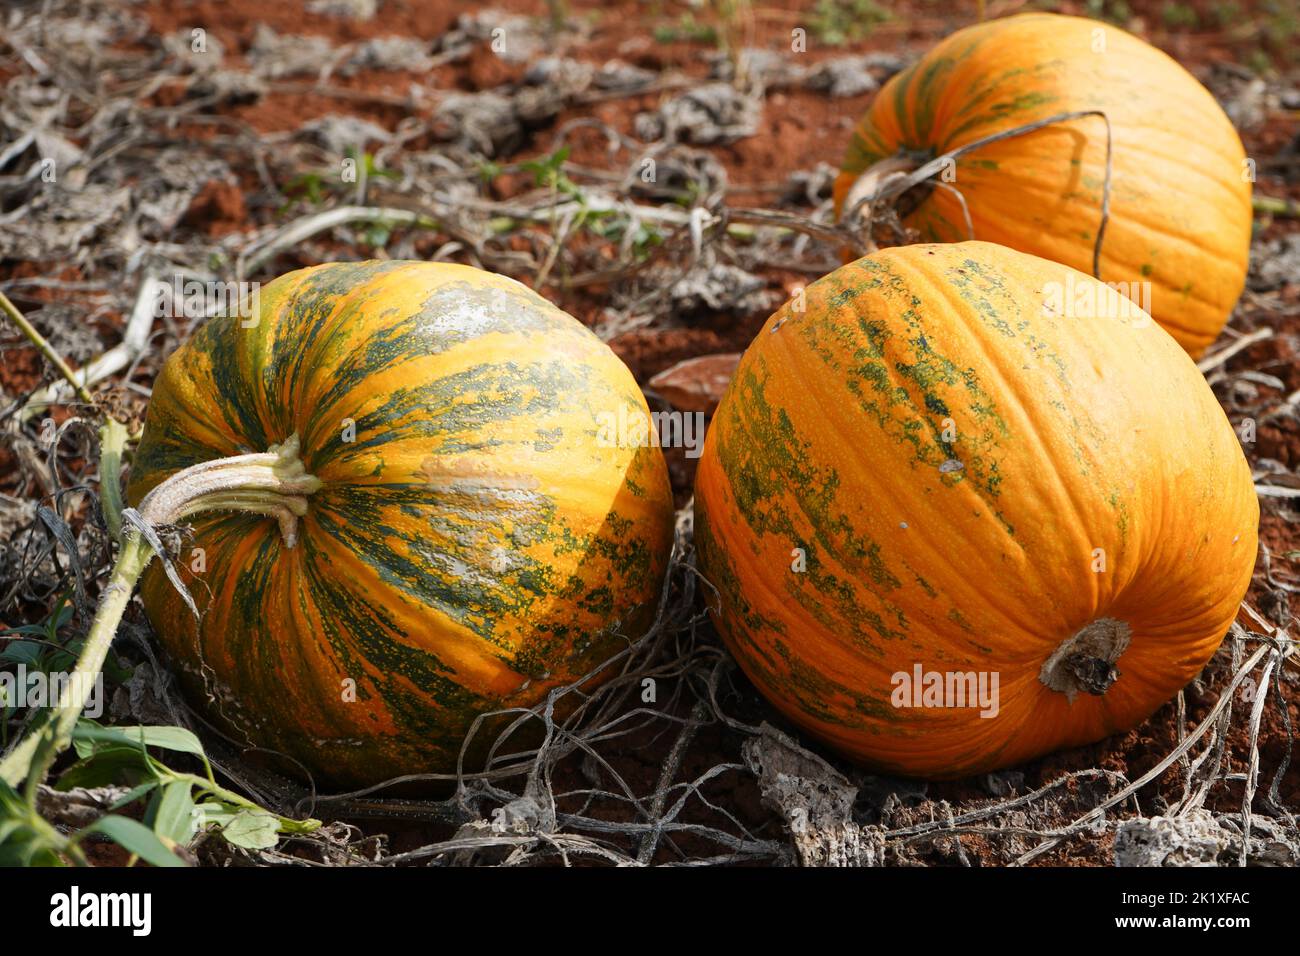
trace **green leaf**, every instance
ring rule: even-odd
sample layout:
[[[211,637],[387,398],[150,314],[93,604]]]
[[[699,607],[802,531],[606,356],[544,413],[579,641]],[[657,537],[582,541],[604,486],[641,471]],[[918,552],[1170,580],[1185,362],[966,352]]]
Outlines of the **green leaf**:
[[[0,867],[62,866],[65,862],[60,853],[66,841],[53,828],[35,815],[14,788],[0,779]]]
[[[155,785],[154,774],[147,763],[145,754],[140,748],[118,745],[103,746],[95,751],[90,743],[76,745],[80,756],[84,745],[87,750],[86,756],[62,773],[55,788],[64,792],[79,787],[90,788],[113,785],[135,786],[150,778],[150,786]]]
[[[567,145],[562,147],[554,153],[535,160],[526,161],[520,164],[520,169],[533,173],[535,185],[540,187],[557,185],[562,176],[560,170],[570,153],[570,149]]]
[[[42,645],[27,641],[20,641],[16,640],[8,642],[0,652],[0,661],[27,664],[34,664],[38,659],[42,650]]]
[[[157,867],[184,867],[185,863],[167,848],[160,838],[138,821],[123,816],[109,815],[103,817],[77,835],[78,841],[91,833],[102,833],[131,853]]]
[[[0,810],[18,810],[24,807],[25,805],[20,794],[2,778],[0,778]]]
[[[4,628],[0,628],[0,638],[8,637],[12,635],[20,634],[44,639],[47,634],[47,628],[42,624],[26,624]]]
[[[268,849],[274,847],[278,842],[279,823],[276,817],[261,811],[241,810],[222,829],[222,834],[229,843],[248,849]]]
[[[5,843],[0,843],[0,867],[8,868],[15,867],[53,867],[66,865],[55,849],[40,839],[38,835],[27,829],[23,829],[16,835],[6,839]]]
[[[5,637],[16,634],[20,634],[43,639],[47,636],[48,632],[46,626],[39,624],[28,624],[0,630],[0,637]]]
[[[214,824],[223,827],[229,823],[241,813],[246,812],[245,808],[233,806],[214,798],[197,803],[195,807],[195,812],[199,826]]]
[[[74,610],[71,603],[74,590],[70,588],[59,595],[48,619],[52,624],[52,630],[65,625],[71,620]]]
[[[24,824],[21,820],[15,819],[0,819],[0,846],[3,846],[20,831],[24,828]]]
[[[162,787],[155,796],[156,804],[154,808],[151,821],[154,832],[159,836],[180,845],[187,845],[194,834],[196,822],[190,782],[176,779]]]
[[[142,784],[131,789],[113,802],[107,807],[108,811],[118,810],[134,802],[160,785],[156,779]]]
[[[64,861],[59,854],[62,840],[49,826],[33,816],[32,812],[15,789],[0,779],[0,867],[53,866],[63,865]]]
[[[74,732],[74,743],[87,742],[97,747],[101,744],[123,744],[135,746],[138,750],[141,744],[204,757],[203,745],[192,732],[184,728],[167,726],[126,726],[104,727],[89,721],[79,721]],[[84,756],[82,748],[78,746],[78,754]]]

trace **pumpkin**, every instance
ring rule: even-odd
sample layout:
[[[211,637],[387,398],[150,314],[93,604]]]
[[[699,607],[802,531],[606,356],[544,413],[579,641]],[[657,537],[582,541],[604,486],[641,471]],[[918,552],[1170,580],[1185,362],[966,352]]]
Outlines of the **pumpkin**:
[[[880,251],[822,277],[774,315],[747,350],[711,424],[696,476],[695,535],[699,569],[717,592],[710,609],[723,639],[751,681],[789,720],[844,754],[887,772],[930,778],[957,777],[1012,765],[1056,749],[1085,744],[1138,724],[1194,677],[1218,647],[1249,584],[1256,554],[1258,503],[1242,450],[1214,395],[1183,349],[1128,300],[1076,270],[991,243],[909,245]]]
[[[396,261],[328,264],[290,273],[261,288],[255,325],[236,316],[211,320],[167,360],[154,388],[127,495],[133,504],[165,478],[199,462],[268,449],[297,434],[302,464],[319,482],[298,523],[296,545],[287,547],[274,520],[258,514],[216,511],[198,515],[177,566],[202,615],[199,624],[156,561],[145,574],[141,593],[152,624],[180,670],[192,700],[239,741],[286,754],[322,779],[359,786],[407,773],[451,771],[473,719],[489,710],[535,705],[552,689],[585,675],[645,629],[657,603],[673,534],[674,514],[664,457],[650,442],[619,442],[601,427],[604,415],[649,421],[647,405],[630,372],[602,342],[572,318],[513,280],[458,265]]]
[[[973,26],[954,33],[885,85],[855,130],[833,192],[839,214],[858,204],[854,186],[866,169],[905,170],[984,138],[1068,112],[1098,110],[1107,116],[1113,140],[1109,217],[1100,249],[1098,278],[1118,283],[1194,356],[1200,356],[1221,331],[1244,286],[1251,229],[1251,179],[1240,138],[1212,95],[1170,57],[1120,29],[1088,19],[1046,13],[1018,15]],[[921,242],[987,240],[1060,262],[1092,274],[1106,175],[1106,123],[1099,116],[1085,116],[983,145],[956,158],[949,175],[917,186],[898,198],[897,213]]]

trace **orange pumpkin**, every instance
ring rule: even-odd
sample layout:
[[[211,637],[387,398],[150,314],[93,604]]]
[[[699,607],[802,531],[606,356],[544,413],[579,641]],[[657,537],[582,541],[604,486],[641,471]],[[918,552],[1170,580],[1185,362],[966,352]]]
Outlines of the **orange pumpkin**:
[[[1131,728],[1195,677],[1219,645],[1249,584],[1256,553],[1258,502],[1241,448],[1215,397],[1185,352],[1143,312],[1099,282],[1067,267],[986,242],[911,245],[881,251],[835,270],[773,316],[747,350],[714,418],[697,472],[695,533],[700,570],[716,589],[713,617],[729,648],[758,689],[795,724],[846,754],[889,772],[940,779],[986,771]]]
[[[1101,248],[1099,277],[1104,281],[1142,284],[1126,290],[1194,356],[1199,356],[1221,331],[1244,286],[1252,219],[1250,175],[1240,138],[1212,95],[1170,57],[1120,29],[1093,20],[1050,14],[1025,14],[980,24],[954,33],[884,87],[855,131],[834,190],[839,213],[863,171],[883,161],[909,168],[984,138],[1072,111],[1098,110],[1107,114],[1113,137],[1110,214]],[[921,241],[988,240],[1061,262],[1091,274],[1106,175],[1106,123],[1089,115],[981,146],[956,158],[952,182],[926,182],[898,199],[898,212]]]

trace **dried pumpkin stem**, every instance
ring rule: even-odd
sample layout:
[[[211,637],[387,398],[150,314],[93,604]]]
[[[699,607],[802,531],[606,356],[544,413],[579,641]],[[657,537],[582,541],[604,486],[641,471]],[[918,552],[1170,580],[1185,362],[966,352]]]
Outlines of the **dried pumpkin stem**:
[[[905,154],[888,157],[872,165],[855,180],[844,202],[844,220],[849,223],[858,222],[862,223],[861,242],[868,254],[878,251],[878,247],[870,228],[879,212],[879,205],[884,202],[884,186],[887,181],[909,174],[916,169],[917,164]]]
[[[142,501],[138,512],[146,527],[174,524],[194,514],[214,510],[233,510],[275,517],[287,547],[295,546],[298,520],[307,510],[307,497],[320,488],[322,482],[307,473],[299,458],[299,440],[296,435],[265,453],[237,456],[201,463],[176,473],[151,490]],[[51,717],[26,736],[0,763],[0,778],[15,788],[25,780],[31,799],[57,756],[71,743],[73,730],[91,692],[134,589],[155,551],[138,529],[131,528],[122,535],[121,548],[74,669],[64,686]]]
[[[1080,691],[1096,696],[1103,696],[1121,675],[1115,665],[1129,645],[1131,638],[1131,628],[1127,623],[1113,618],[1098,618],[1061,643],[1042,666],[1039,678],[1044,685],[1055,691],[1065,694],[1070,703]]]
[[[1113,133],[1108,115],[1103,110],[1080,110],[1057,114],[983,137],[921,163],[915,153],[904,152],[884,158],[866,169],[853,184],[845,200],[842,218],[847,223],[858,223],[869,251],[875,251],[872,227],[881,210],[915,187],[940,174],[962,155],[997,142],[1034,132],[1050,126],[1091,117],[1103,119],[1106,129],[1105,167],[1099,222],[1093,250],[1093,277],[1100,279],[1100,254],[1109,217],[1113,162]],[[970,218],[963,199],[962,204],[971,240],[975,238]]]

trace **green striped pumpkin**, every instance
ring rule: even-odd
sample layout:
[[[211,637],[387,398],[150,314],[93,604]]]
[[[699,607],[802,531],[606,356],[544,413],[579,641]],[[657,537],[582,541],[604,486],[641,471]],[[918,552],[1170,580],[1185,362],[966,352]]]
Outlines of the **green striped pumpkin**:
[[[660,593],[672,536],[673,508],[664,460],[657,447],[619,445],[601,438],[601,413],[649,417],[644,398],[626,367],[582,325],[515,281],[462,265],[378,261],[324,265],[287,274],[261,289],[256,325],[231,317],[211,320],[169,358],[156,383],[127,493],[132,504],[166,477],[198,462],[265,449],[295,433],[301,437],[303,465],[324,484],[310,499],[295,548],[286,547],[273,519],[221,511],[197,516],[178,566],[203,615],[197,623],[156,562],[146,573],[141,592],[150,619],[199,708],[243,743],[287,754],[317,776],[339,784],[367,784],[400,774],[451,771],[469,726],[486,710],[537,704],[549,690],[587,673],[643,630]]]

